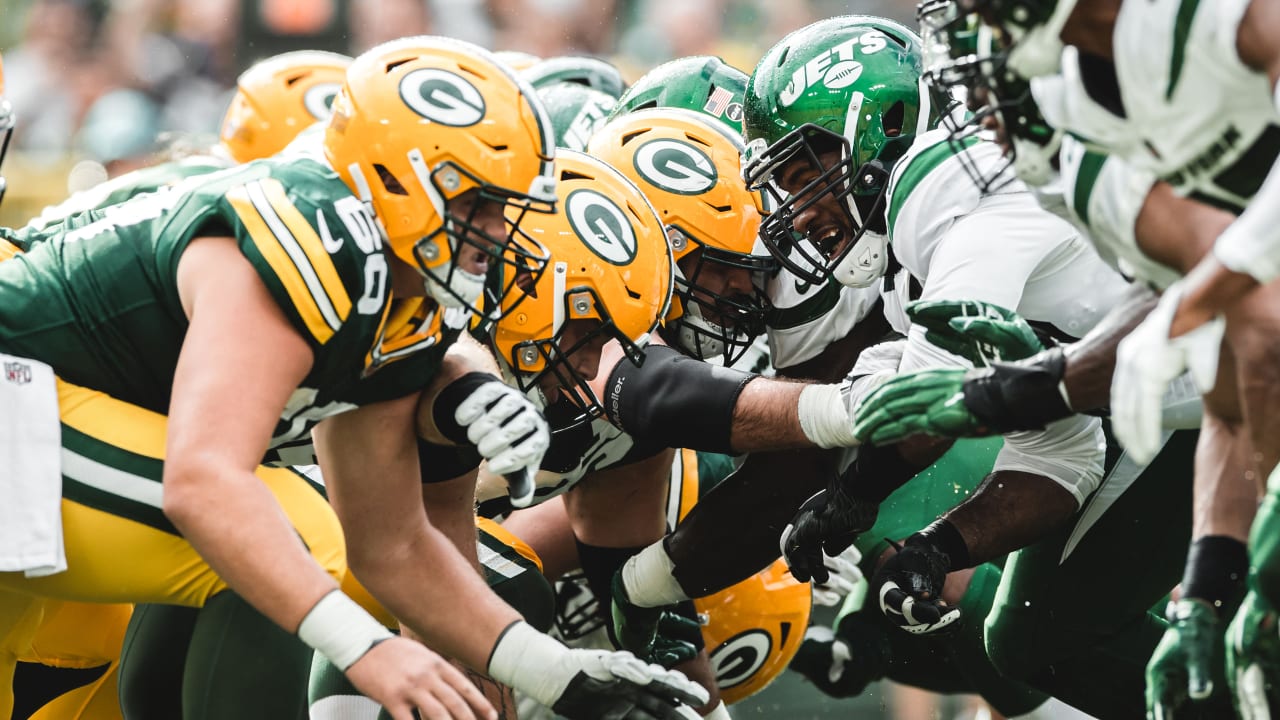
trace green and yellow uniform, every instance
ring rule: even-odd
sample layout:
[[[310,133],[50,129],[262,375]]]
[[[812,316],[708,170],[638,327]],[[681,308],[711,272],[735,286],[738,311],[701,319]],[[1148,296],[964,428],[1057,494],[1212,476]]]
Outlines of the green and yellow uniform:
[[[285,407],[272,439],[269,460],[289,462],[282,452],[324,418],[361,405],[412,395],[428,383],[449,344],[466,325],[466,317],[434,312],[424,299],[393,300],[381,236],[370,213],[329,167],[308,156],[269,159],[189,179],[120,204],[76,214],[54,224],[4,234],[26,252],[0,265],[0,352],[48,363],[57,375],[62,435],[62,516],[68,571],[40,578],[0,572],[0,646],[18,656],[25,653],[43,614],[43,598],[97,602],[144,602],[200,606],[226,587],[161,513],[161,495],[166,417],[174,373],[188,324],[177,291],[177,266],[190,241],[203,236],[232,236],[284,314],[314,351],[314,364]],[[319,563],[338,579],[346,572],[341,530],[327,502],[291,469],[262,467],[258,471]]]

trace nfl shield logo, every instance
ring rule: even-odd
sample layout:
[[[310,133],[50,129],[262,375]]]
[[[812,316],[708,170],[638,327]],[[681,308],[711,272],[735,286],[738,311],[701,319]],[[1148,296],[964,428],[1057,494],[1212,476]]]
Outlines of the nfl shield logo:
[[[3,364],[5,379],[10,382],[21,385],[29,383],[32,378],[31,368],[28,364],[17,362],[7,362]]]

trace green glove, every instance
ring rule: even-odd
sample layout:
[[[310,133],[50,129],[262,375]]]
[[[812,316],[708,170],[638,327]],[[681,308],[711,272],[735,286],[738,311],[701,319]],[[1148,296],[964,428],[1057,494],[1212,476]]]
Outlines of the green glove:
[[[1223,630],[1215,610],[1202,600],[1183,599],[1170,604],[1166,613],[1170,626],[1153,653],[1146,669],[1146,698],[1148,717],[1156,720],[1231,716],[1230,701],[1224,669]]]
[[[701,633],[701,628],[697,622],[673,611],[674,606],[652,607],[642,607],[630,601],[620,569],[614,576],[612,582],[612,608],[614,638],[621,650],[627,650],[646,662],[652,662],[670,668],[693,659],[699,653],[695,644]]]
[[[1250,591],[1227,628],[1226,671],[1240,715],[1247,718],[1276,717],[1280,710],[1280,631],[1277,620],[1277,613],[1254,591]]]
[[[966,407],[962,390],[967,371],[963,367],[926,370],[900,375],[883,384],[864,399],[855,417],[854,435],[862,442],[878,445],[895,443],[911,435],[926,434],[947,437],[967,437],[987,434],[981,421]]]
[[[1031,327],[1014,312],[994,304],[969,300],[914,301],[906,306],[906,312],[912,322],[926,328],[925,339],[937,347],[967,359],[977,367],[983,367],[992,361],[1010,361],[1028,358],[1045,349],[1044,345]]]

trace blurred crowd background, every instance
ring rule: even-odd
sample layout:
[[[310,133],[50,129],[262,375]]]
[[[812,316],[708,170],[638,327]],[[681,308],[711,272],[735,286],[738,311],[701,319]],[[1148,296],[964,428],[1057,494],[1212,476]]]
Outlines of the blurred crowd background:
[[[213,138],[238,74],[258,59],[293,49],[323,49],[354,55],[385,40],[412,34],[441,34],[462,38],[495,50],[519,50],[543,57],[581,53],[609,59],[631,80],[662,61],[692,54],[716,54],[749,73],[760,54],[786,33],[821,17],[854,12],[877,14],[908,21],[915,15],[913,0],[4,0],[0,33],[6,93],[19,119],[4,171],[10,179],[8,197],[0,212],[0,225],[19,224],[68,193],[149,162],[157,142],[202,144]]]

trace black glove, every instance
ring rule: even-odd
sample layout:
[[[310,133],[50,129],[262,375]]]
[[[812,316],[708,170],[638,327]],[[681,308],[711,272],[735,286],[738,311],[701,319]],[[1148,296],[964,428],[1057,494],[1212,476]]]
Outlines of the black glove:
[[[870,589],[882,613],[892,622],[913,634],[929,634],[945,629],[960,619],[960,609],[948,606],[942,599],[941,595],[946,576],[951,569],[951,558],[932,544],[926,537],[918,533],[910,537],[901,547],[894,544],[898,552],[886,560],[873,577]]]
[[[841,617],[834,630],[817,624],[807,630],[803,641],[789,667],[802,675],[827,695],[838,698],[854,697],[862,693],[868,684],[885,676],[889,660],[890,646],[886,632],[892,632],[877,618],[862,610]]]
[[[875,523],[878,512],[878,504],[870,501],[854,498],[845,493],[837,480],[826,489],[815,494],[804,502],[780,536],[780,550],[793,576],[800,582],[827,582],[829,575],[823,553],[834,558],[850,546],[862,532],[869,530]]]

